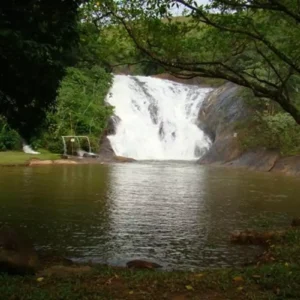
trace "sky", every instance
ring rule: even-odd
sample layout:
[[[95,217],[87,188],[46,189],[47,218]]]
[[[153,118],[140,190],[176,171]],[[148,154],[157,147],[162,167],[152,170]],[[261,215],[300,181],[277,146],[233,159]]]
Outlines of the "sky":
[[[202,4],[206,4],[210,1],[206,0],[198,0],[197,3]]]
[[[182,5],[179,9],[177,8],[173,8],[172,11],[176,14],[181,14],[183,10],[183,6]],[[200,5],[204,5],[209,3],[209,0],[196,0],[196,2]]]

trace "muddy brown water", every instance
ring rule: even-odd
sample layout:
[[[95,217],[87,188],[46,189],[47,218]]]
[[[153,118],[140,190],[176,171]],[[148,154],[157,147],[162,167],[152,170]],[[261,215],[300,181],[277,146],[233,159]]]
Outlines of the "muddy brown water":
[[[179,269],[186,270],[237,265],[252,259],[259,252],[258,248],[246,246],[234,246],[229,243],[229,235],[233,230],[269,226],[287,226],[292,217],[300,216],[300,178],[263,173],[200,166],[192,163],[174,162],[141,162],[129,164],[24,167],[0,167],[0,224],[8,224],[21,228],[34,240],[37,248],[54,251],[79,261],[90,261],[124,266],[127,261],[134,259],[145,259],[154,261],[170,269]]]

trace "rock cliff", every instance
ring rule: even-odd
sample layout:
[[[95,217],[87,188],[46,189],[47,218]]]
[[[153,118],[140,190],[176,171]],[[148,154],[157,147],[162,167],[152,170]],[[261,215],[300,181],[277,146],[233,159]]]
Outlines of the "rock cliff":
[[[243,97],[241,92],[241,88],[231,83],[226,83],[212,92],[205,100],[199,112],[199,125],[210,137],[212,141],[212,145],[208,152],[198,161],[201,164],[207,164],[246,168],[251,170],[264,171],[281,172],[292,175],[300,175],[300,156],[286,157],[281,157],[279,150],[260,148],[248,151],[245,151],[241,145],[240,136],[243,132],[243,127],[238,127],[237,124],[242,123],[244,127],[247,126],[247,120],[254,116],[254,109],[249,106]]]

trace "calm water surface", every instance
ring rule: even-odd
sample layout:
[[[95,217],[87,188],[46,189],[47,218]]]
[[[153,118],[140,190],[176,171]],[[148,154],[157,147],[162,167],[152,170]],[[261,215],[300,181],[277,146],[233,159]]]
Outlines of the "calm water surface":
[[[253,226],[258,219],[264,220],[274,215],[278,224],[289,224],[291,216],[300,216],[300,179],[292,177],[263,173],[257,173],[217,168],[209,168],[189,163],[172,162],[156,163],[144,163],[100,165],[58,166],[0,168],[0,224],[9,224],[24,228],[39,248],[55,250],[74,259],[121,265],[130,259],[141,258],[151,260],[162,264],[167,268],[184,269],[225,266],[235,264],[239,264],[255,254],[257,249],[245,246],[232,246],[228,241],[229,234],[234,230]]]

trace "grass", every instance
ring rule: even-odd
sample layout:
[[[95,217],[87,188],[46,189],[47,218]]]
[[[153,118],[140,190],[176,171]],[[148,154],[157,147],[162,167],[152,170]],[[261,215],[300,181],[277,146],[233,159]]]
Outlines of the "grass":
[[[38,151],[42,153],[38,155],[27,154],[23,152],[15,151],[0,152],[0,165],[23,165],[27,164],[30,160],[34,158],[42,160],[52,160],[59,159],[61,155],[57,154],[54,154],[45,150],[40,150]]]
[[[246,282],[238,282],[234,280],[239,273],[231,271],[220,271],[199,273],[138,271],[120,270],[107,267],[95,268],[91,274],[83,276],[61,277],[49,277],[45,278],[40,282],[35,277],[16,277],[0,276],[0,292],[3,299],[20,299],[24,300],[53,299],[243,299],[271,299],[272,293],[268,291],[262,292],[257,288],[256,283]]]
[[[40,275],[28,277],[10,277],[6,275],[0,276],[0,292],[2,299],[38,300],[45,299],[148,299],[172,299],[176,300],[193,299],[244,299],[259,300],[300,299],[300,230],[288,229],[286,235],[280,240],[268,247],[256,264],[248,267],[242,267],[234,269],[208,270],[200,272],[181,272],[143,271],[105,266],[93,266],[88,273],[71,273],[52,275]]]

